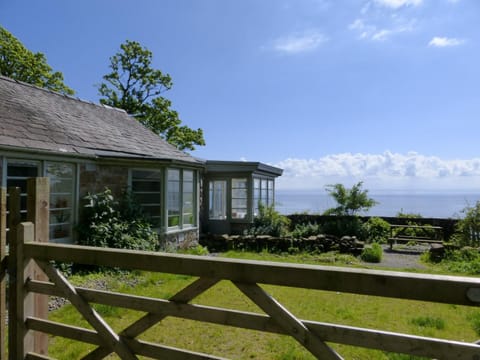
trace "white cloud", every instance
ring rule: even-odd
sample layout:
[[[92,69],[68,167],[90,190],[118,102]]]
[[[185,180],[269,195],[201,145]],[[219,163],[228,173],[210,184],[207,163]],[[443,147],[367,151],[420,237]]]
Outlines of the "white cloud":
[[[384,6],[394,9],[396,9],[400,8],[404,6],[418,6],[422,4],[423,0],[374,0],[375,3]]]
[[[385,41],[390,37],[396,34],[413,31],[414,29],[414,20],[406,21],[401,18],[394,18],[394,22],[384,27],[379,27],[368,22],[364,19],[359,18],[349,25],[349,29],[358,32],[360,38],[363,39],[375,41]]]
[[[392,153],[387,151],[382,154],[355,154],[347,153],[328,155],[318,159],[307,159],[289,158],[273,165],[284,169],[284,173],[277,182],[279,188],[290,189],[303,189],[322,188],[328,184],[340,182],[349,185],[363,180],[370,188],[379,189],[399,189],[420,188],[432,190],[442,190],[447,189],[451,190],[480,189],[480,158],[461,160],[446,160],[431,156],[427,156],[412,152],[406,154]]]
[[[453,38],[441,37],[433,37],[431,41],[430,41],[428,45],[430,46],[437,47],[450,47],[457,46],[461,45],[465,43],[464,39]]]
[[[295,54],[304,52],[311,51],[319,47],[324,42],[328,41],[328,38],[320,32],[315,30],[311,30],[301,33],[295,33],[285,37],[280,38],[274,41],[273,49],[279,52],[290,54]]]

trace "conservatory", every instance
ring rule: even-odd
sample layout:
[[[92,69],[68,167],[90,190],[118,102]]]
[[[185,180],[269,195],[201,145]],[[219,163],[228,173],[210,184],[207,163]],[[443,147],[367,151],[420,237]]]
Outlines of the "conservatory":
[[[202,231],[206,233],[227,234],[238,234],[248,227],[258,213],[259,204],[270,206],[274,204],[275,196],[275,179],[282,174],[283,170],[275,167],[258,162],[228,161],[217,161],[207,160],[204,176],[203,191]]]

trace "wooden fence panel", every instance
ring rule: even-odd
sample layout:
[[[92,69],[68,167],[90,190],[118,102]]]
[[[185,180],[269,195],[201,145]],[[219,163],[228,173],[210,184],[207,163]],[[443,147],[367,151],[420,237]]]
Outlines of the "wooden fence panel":
[[[96,303],[147,312],[145,316],[118,334],[135,353],[157,358],[166,350],[161,346],[148,345],[148,354],[137,352],[139,342],[133,339],[148,328],[167,316],[171,316],[223,325],[282,334],[291,335],[290,326],[310,330],[302,335],[306,338],[314,336],[325,341],[420,356],[442,358],[449,353],[449,359],[473,359],[480,356],[480,345],[367,329],[295,319],[265,293],[260,297],[249,290],[250,286],[260,289],[255,283],[263,283],[320,289],[325,285],[324,278],[347,281],[350,276],[361,283],[364,295],[377,294],[391,297],[391,290],[384,291],[385,283],[391,286],[410,280],[414,287],[437,288],[435,301],[442,302],[441,293],[456,292],[452,304],[478,305],[478,292],[480,288],[480,279],[467,277],[438,276],[427,274],[409,274],[386,271],[341,268],[212,258],[183,255],[150,253],[129,251],[126,258],[118,257],[119,250],[99,248],[88,248],[66,245],[29,243],[24,246],[25,256],[39,259],[69,261],[81,258],[83,263],[98,265],[109,264],[111,258],[116,258],[117,265],[128,267],[136,263],[138,268],[162,272],[193,275],[208,274],[207,278],[200,278],[190,285],[191,289],[181,291],[184,295],[173,296],[170,301],[82,288],[74,288],[78,295],[87,303]],[[189,300],[215,284],[220,279],[231,280],[270,316],[227,309],[188,304]],[[31,281],[26,285],[29,291],[53,295],[62,295],[55,285],[47,282]],[[112,352],[110,347],[103,345],[89,354],[86,359],[100,359]],[[418,293],[409,292],[401,298],[431,301],[432,296],[419,289]],[[29,319],[36,330],[54,329],[52,325],[37,319]],[[175,358],[197,358],[197,354],[184,354],[180,349],[174,349]],[[87,338],[92,335],[79,330],[66,329],[65,333]],[[352,286],[338,281],[336,289],[343,289]],[[246,285],[237,281],[246,278],[251,282]],[[57,327],[54,334],[62,333],[61,328]],[[290,277],[285,279],[286,272],[290,273]],[[313,286],[310,277],[316,281]],[[156,351],[157,356],[150,356]],[[326,357],[317,354],[321,359]]]
[[[6,359],[6,350],[7,326],[6,322],[7,312],[6,290],[7,278],[7,266],[6,229],[6,189],[0,186],[0,359]]]
[[[50,194],[49,178],[45,177],[40,177],[36,178],[31,178],[27,180],[27,221],[33,223],[34,227],[34,242],[47,243],[49,240],[49,210]],[[38,294],[34,294],[34,316],[46,319],[48,316],[48,296]],[[35,332],[34,337],[34,351],[38,354],[44,355],[48,353],[48,335],[40,332]],[[33,273],[33,279],[41,281],[48,279],[35,263],[30,264],[33,268],[29,271]]]

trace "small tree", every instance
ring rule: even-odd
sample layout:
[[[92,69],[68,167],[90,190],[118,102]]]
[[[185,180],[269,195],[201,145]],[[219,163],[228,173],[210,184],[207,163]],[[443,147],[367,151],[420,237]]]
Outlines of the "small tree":
[[[54,72],[47,62],[45,55],[39,52],[34,53],[27,49],[20,41],[4,28],[0,25],[0,74],[16,80],[21,81],[40,87],[66,94],[74,94],[74,91],[63,83],[63,73],[56,71]]]
[[[110,73],[103,76],[104,82],[98,86],[99,92],[102,97],[99,101],[103,104],[123,109],[148,128],[181,150],[194,150],[196,145],[205,145],[202,128],[195,130],[181,124],[181,121],[177,112],[171,108],[171,101],[160,95],[172,88],[173,84],[170,75],[152,67],[153,53],[137,42],[128,40],[120,45],[120,51],[110,58]]]
[[[323,213],[326,215],[351,216],[357,215],[361,211],[366,211],[377,204],[377,202],[368,196],[368,190],[362,190],[363,182],[359,182],[350,189],[346,188],[343,184],[338,183],[333,185],[327,185],[326,190],[333,198],[337,203],[337,207],[328,209]]]

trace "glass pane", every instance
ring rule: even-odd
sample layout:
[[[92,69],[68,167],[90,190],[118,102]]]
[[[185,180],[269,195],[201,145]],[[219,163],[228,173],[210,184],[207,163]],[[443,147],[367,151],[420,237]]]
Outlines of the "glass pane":
[[[247,198],[247,189],[232,189],[232,198]]]
[[[137,180],[133,180],[132,183],[132,192],[136,193],[141,192],[160,192],[161,190],[161,184],[159,180],[142,180],[144,181]]]
[[[194,174],[193,171],[190,171],[184,170],[184,174],[183,177],[184,181],[188,181],[193,182],[194,178]]]
[[[241,188],[246,189],[247,187],[247,179],[232,179],[232,188]]]
[[[50,184],[50,237],[51,241],[56,242],[67,243],[72,241],[72,231],[73,217],[75,182],[75,165],[68,163],[50,162],[46,164],[46,174],[49,178]]]
[[[237,208],[241,207],[242,208],[246,208],[247,206],[247,200],[245,199],[232,199],[232,208]]]
[[[140,205],[145,215],[154,227],[159,227],[161,224],[162,209],[161,204],[162,199],[161,195],[162,173],[160,170],[132,170],[132,178],[131,189],[134,200]]]
[[[210,182],[209,187],[210,191],[209,196],[209,218],[212,219],[221,220],[226,219],[226,192],[227,182],[224,180],[216,180]]]
[[[176,169],[168,169],[168,180],[179,181],[180,179],[180,170]]]

